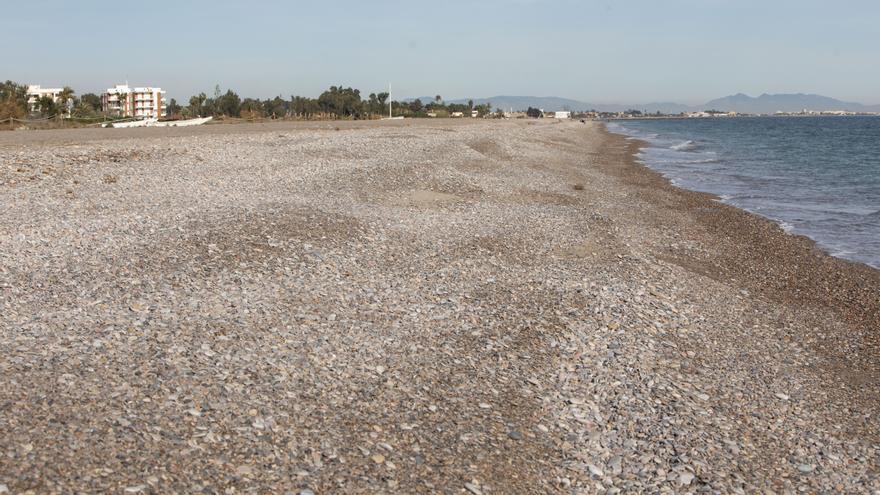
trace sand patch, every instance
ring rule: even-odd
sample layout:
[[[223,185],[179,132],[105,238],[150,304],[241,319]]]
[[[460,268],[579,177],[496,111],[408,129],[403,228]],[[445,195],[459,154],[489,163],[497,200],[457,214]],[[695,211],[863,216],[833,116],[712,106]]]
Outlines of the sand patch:
[[[616,242],[611,239],[589,239],[580,243],[567,246],[560,246],[554,249],[550,252],[551,256],[559,258],[575,260],[579,259],[606,260],[614,258],[618,253],[615,249]]]
[[[468,147],[488,158],[493,159],[505,160],[510,158],[501,145],[500,145],[495,141],[491,139],[482,139],[468,143]]]
[[[418,190],[405,191],[400,194],[391,198],[388,203],[395,206],[406,206],[427,207],[463,201],[463,197],[453,194],[430,190],[416,189]]]

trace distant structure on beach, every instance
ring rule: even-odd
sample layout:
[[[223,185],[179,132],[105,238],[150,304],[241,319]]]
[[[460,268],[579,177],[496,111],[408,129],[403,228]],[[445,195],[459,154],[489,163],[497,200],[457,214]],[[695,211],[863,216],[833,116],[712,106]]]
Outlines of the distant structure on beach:
[[[29,85],[27,89],[27,102],[29,111],[34,112],[39,109],[39,100],[45,97],[51,98],[54,103],[58,103],[62,96],[64,89],[62,88],[43,88],[39,85]]]
[[[102,96],[103,111],[113,116],[139,118],[152,118],[157,119],[166,115],[165,91],[157,87],[138,87],[132,88],[125,84],[109,88]]]
[[[571,112],[569,111],[556,111],[554,115],[554,118],[559,119],[570,119],[571,117]]]

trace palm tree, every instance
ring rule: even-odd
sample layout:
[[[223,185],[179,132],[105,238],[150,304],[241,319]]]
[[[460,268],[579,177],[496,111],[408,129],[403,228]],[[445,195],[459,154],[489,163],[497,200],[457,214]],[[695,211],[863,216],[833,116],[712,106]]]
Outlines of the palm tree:
[[[435,96],[435,102],[438,104],[443,101],[442,100],[441,94],[440,96],[439,94]]]
[[[119,116],[123,116],[125,113],[125,108],[127,101],[127,93],[123,93],[122,91],[117,90],[116,94],[117,98],[117,104],[118,108]]]
[[[73,102],[72,102],[75,91],[71,88],[66,85],[58,95],[58,99],[63,111],[68,113],[68,117],[70,115],[70,111],[73,106]]]

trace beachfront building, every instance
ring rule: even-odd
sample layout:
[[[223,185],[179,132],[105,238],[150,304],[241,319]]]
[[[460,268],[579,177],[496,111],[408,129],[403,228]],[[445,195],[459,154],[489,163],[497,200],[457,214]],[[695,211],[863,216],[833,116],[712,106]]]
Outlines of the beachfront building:
[[[115,116],[147,119],[152,118],[157,119],[166,115],[165,91],[155,87],[130,87],[126,85],[116,85],[105,92],[102,97],[103,111]]]
[[[554,115],[554,118],[559,119],[570,119],[571,117],[571,112],[569,111],[556,111]]]
[[[43,88],[39,85],[29,85],[26,94],[27,97],[28,107],[31,112],[35,112],[39,110],[39,100],[45,97],[48,97],[52,99],[54,103],[58,104],[61,98],[61,93],[65,90],[62,88]]]

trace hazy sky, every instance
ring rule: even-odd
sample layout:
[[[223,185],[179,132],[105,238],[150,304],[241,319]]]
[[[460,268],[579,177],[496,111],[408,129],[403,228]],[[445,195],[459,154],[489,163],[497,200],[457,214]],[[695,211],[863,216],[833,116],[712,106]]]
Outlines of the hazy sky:
[[[700,102],[734,93],[808,92],[872,104],[880,103],[880,0],[452,0],[427,2],[415,0],[232,1],[160,0],[128,1],[15,0],[0,6],[0,31],[6,47],[0,61],[0,78],[50,86],[71,85],[78,93],[97,92],[118,82],[160,86],[180,101],[201,90],[211,94],[215,85],[232,88],[243,96],[316,95],[329,85],[355,86],[367,94],[394,85],[395,97],[441,95],[448,98],[512,95],[564,96],[595,103]]]

